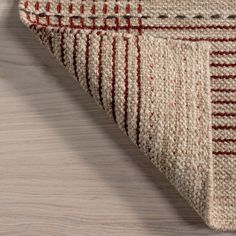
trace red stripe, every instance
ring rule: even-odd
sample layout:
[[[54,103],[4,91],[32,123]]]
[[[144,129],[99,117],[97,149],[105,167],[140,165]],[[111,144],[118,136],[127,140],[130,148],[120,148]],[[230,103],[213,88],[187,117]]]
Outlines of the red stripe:
[[[214,125],[211,127],[215,130],[236,130],[236,126],[230,126],[224,125],[226,126],[218,125]]]
[[[204,25],[192,26],[188,25],[182,26],[177,26],[169,25],[171,26],[156,25],[150,26],[152,25],[142,25],[141,29],[140,28],[140,26],[134,26],[130,25],[129,27],[130,29],[142,30],[144,29],[149,30],[197,30],[204,29],[202,30],[209,29],[219,29],[232,30],[236,29],[236,25]],[[104,29],[104,26],[97,26],[96,29],[100,29],[100,30]],[[81,5],[81,13],[85,12],[84,11],[84,5]],[[127,26],[120,26],[119,29],[127,29]],[[58,9],[58,13],[61,9],[61,5],[59,3]],[[223,38],[217,40],[230,40],[232,39]],[[126,9],[126,13],[129,14],[128,10],[129,8],[127,7]],[[200,38],[197,40],[204,40],[204,38]],[[114,27],[109,27],[109,29],[114,29]],[[191,38],[189,39],[186,38],[186,40],[191,40]],[[68,27],[70,25],[64,25]],[[80,27],[78,25],[74,27]],[[54,26],[59,26],[55,24]],[[236,40],[235,37],[234,40]],[[85,26],[88,27],[90,26]]]
[[[98,73],[99,73],[98,77],[99,93],[99,97],[101,104],[104,110],[104,107],[102,93],[102,84],[103,68],[102,61],[103,45],[103,35],[100,36],[99,47],[99,58]]]
[[[220,101],[212,101],[213,104],[236,104],[236,101],[222,101],[218,100]]]
[[[201,41],[216,42],[236,42],[236,38],[179,38],[181,37],[175,39],[180,40],[182,40],[196,42]]]
[[[226,143],[236,143],[236,139],[213,139],[213,142],[217,142]]]
[[[140,120],[141,102],[141,50],[139,36],[137,36],[137,49],[138,53],[137,60],[137,90],[138,88],[137,94],[138,98],[137,99],[137,114],[136,131],[136,143],[139,147],[140,143]]]
[[[212,92],[223,92],[221,93],[225,92],[228,93],[232,93],[236,92],[236,89],[211,89]]]
[[[115,19],[116,26],[116,30],[118,31],[120,27],[120,19],[117,15]],[[114,8],[114,12],[117,14],[119,14],[119,10],[120,10],[118,3],[118,0],[116,0],[116,4]]]
[[[37,1],[35,4],[35,10],[38,11],[40,6],[40,3]]]
[[[236,55],[236,51],[214,51],[210,53],[212,56],[225,56]]]
[[[223,29],[227,30],[231,29],[232,30],[236,29],[236,25],[202,25],[192,26],[188,25],[190,26],[184,25],[186,26],[149,26],[150,28],[152,27],[154,29],[158,29],[175,30],[191,30],[208,29],[220,29],[225,30]]]
[[[72,14],[74,10],[74,5],[72,2],[69,7],[69,13]],[[73,17],[70,17],[70,27],[73,28],[74,26],[74,24]]]
[[[140,36],[142,34],[143,22],[142,24],[142,19],[140,16],[139,21],[139,32]],[[140,2],[138,8],[138,13],[141,14],[142,14],[143,9],[142,6],[142,2],[143,1],[139,0]]]
[[[96,9],[95,0],[93,0],[94,3],[92,7],[91,11],[93,15],[96,15]],[[92,20],[93,24],[93,28],[96,28],[96,20],[94,17]]]
[[[60,13],[61,13],[62,8],[62,4],[60,3],[58,3],[57,8],[57,12]]]
[[[74,73],[77,80],[79,80],[78,70],[77,65],[77,45],[78,47],[77,40],[77,34],[75,34],[74,37],[73,52],[73,61]]]
[[[114,11],[117,15],[119,12],[119,6],[120,5],[116,4],[115,7],[114,6]],[[117,0],[116,1],[116,3],[117,3],[117,1]]]
[[[212,74],[211,79],[217,79],[215,80],[222,79],[236,79],[236,75],[213,75]]]
[[[223,113],[219,112],[217,113],[213,113],[212,115],[216,117],[236,117],[236,113],[229,113],[221,112]]]
[[[125,100],[124,105],[124,109],[125,113],[124,115],[125,131],[128,136],[128,122],[127,124],[128,116],[128,103],[129,87],[128,89],[129,83],[129,64],[128,66],[129,62],[129,42],[128,38],[126,38],[124,39],[126,44],[125,45],[125,87],[124,98]]]
[[[93,0],[94,3],[91,10],[92,14],[95,15],[96,13],[96,9],[95,0]]]
[[[130,19],[129,18],[127,19],[128,25],[126,26],[119,26],[119,28],[117,29],[117,26],[98,26],[94,27],[92,26],[88,26],[84,25],[84,18],[81,18],[81,26],[77,25],[76,24],[73,28],[79,29],[102,30],[127,30],[129,32],[132,28],[132,30],[136,30],[140,31],[145,30],[163,30],[167,29],[168,31],[168,26],[146,26],[142,25],[142,27],[138,26],[131,25]],[[219,42],[236,42],[236,38],[174,38],[178,40],[195,41],[200,41]],[[54,27],[58,27],[61,25],[55,24],[51,24],[49,25],[41,23],[39,23],[37,24],[45,27],[49,26]],[[64,25],[62,26],[67,27],[71,28],[70,25]],[[31,23],[35,24],[37,22],[30,20]]]
[[[65,66],[65,59],[64,44],[65,37],[64,33],[65,33],[64,30],[61,34],[61,46],[60,44],[61,50],[61,60],[64,66]]]
[[[210,66],[213,67],[236,67],[236,63],[227,63],[229,64],[225,63],[211,63]]]
[[[29,1],[25,1],[24,6],[26,9],[27,9],[29,5]]]
[[[131,27],[131,22],[130,18],[127,18],[127,25],[126,29],[128,32],[129,33],[132,26]],[[131,11],[131,7],[129,3],[128,3],[126,7],[126,13],[129,15]]]
[[[86,61],[85,65],[86,71],[86,76],[85,74],[86,79],[87,89],[90,95],[92,96],[92,92],[90,86],[89,71],[89,65],[90,49],[90,34],[88,34],[86,38],[86,53],[85,51],[86,57]]]
[[[103,9],[103,13],[106,14],[108,13],[108,9],[107,0],[105,0],[104,6]]]
[[[131,10],[130,4],[128,3],[126,7],[126,13],[130,14]]]
[[[214,155],[236,155],[236,152],[229,152],[223,151],[219,151],[217,152],[213,152]]]
[[[74,6],[73,3],[70,3],[69,8],[69,13],[73,13]]]
[[[112,92],[111,90],[112,96],[112,100],[111,104],[112,108],[112,113],[114,121],[117,122],[116,118],[115,105],[115,91],[116,75],[116,59],[117,43],[116,38],[113,39],[112,48],[113,52],[112,57]]]
[[[84,13],[84,7],[85,9],[84,4],[84,0],[82,0],[82,3],[80,7],[80,12],[82,16]],[[81,27],[84,28],[84,20],[83,15],[80,19]],[[79,26],[76,27],[80,28]],[[75,28],[76,26],[73,27]]]
[[[108,9],[107,0],[105,0],[103,8],[103,13],[105,14],[104,21],[105,31],[107,28],[107,18],[106,17],[108,16],[106,16],[108,12]]]
[[[52,3],[48,2],[46,5],[46,10],[49,14],[50,12],[51,5],[50,4]],[[50,16],[46,16],[48,26],[49,24],[50,26],[51,21],[50,23]]]
[[[29,5],[29,1],[26,1],[24,4],[25,9],[28,9]],[[27,11],[26,16],[28,21],[31,22],[30,15]]]
[[[62,9],[62,5],[60,2],[57,6],[57,11],[60,15]],[[62,25],[62,18],[60,17],[58,17],[58,26],[61,27]]]
[[[40,5],[41,4],[37,1],[35,4],[35,10],[38,11],[39,11]],[[40,23],[39,20],[39,16],[37,13],[36,18],[36,23],[39,24]]]

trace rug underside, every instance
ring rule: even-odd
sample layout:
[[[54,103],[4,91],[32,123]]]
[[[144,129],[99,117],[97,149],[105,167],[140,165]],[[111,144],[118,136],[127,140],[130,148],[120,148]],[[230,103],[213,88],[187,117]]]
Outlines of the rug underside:
[[[117,124],[121,129],[168,179],[211,228],[222,230],[236,230],[236,75],[236,2],[232,0],[221,1],[211,0],[196,1],[188,0],[130,0],[94,1],[78,0],[22,0],[19,5],[21,18],[24,24],[34,32],[40,40],[65,67],[98,104]]]

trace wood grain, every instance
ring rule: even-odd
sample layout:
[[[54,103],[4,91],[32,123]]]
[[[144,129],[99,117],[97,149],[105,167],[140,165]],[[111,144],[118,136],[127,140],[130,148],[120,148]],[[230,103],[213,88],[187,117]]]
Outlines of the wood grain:
[[[109,236],[186,235],[222,235],[207,228],[201,220],[164,178],[123,134],[119,130],[114,124],[96,105],[89,96],[82,91],[79,86],[34,37],[19,21],[15,0],[0,0],[0,157],[0,235],[35,236],[41,235],[70,236]]]

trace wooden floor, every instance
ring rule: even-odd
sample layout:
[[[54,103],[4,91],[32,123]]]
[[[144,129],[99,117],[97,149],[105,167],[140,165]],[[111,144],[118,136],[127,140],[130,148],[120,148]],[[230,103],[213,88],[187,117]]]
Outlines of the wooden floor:
[[[0,235],[33,236],[127,236],[138,236],[159,235],[164,236],[179,235],[183,236],[220,235],[232,235],[228,233],[217,233],[207,228],[198,216],[150,163],[120,131],[113,123],[96,105],[89,96],[82,91],[79,86],[39,43],[34,37],[19,21],[15,0],[0,0],[0,7]]]

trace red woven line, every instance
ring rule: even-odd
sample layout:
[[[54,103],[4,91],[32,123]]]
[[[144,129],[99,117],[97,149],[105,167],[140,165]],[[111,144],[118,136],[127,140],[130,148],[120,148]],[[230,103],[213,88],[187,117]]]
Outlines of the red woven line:
[[[212,74],[211,79],[217,79],[215,80],[222,79],[236,79],[236,75],[213,75]]]
[[[175,38],[179,40],[191,41],[195,42],[202,41],[217,42],[236,42],[236,38]]]
[[[222,113],[218,112],[220,113],[213,113],[212,115],[216,117],[236,117],[236,113]]]
[[[142,29],[140,29],[140,26],[135,26],[131,25],[130,20],[129,22],[127,18],[128,24],[127,26],[121,26],[120,25],[119,30],[125,30],[130,31],[131,29],[136,30],[163,30],[168,29],[168,26],[142,26]],[[175,38],[179,40],[194,41],[200,41],[219,42],[236,42],[236,38]],[[82,24],[82,26],[77,26],[79,25],[74,26],[74,28],[90,29],[97,30],[117,30],[117,27],[111,26],[96,26],[95,28],[90,26],[85,26],[87,25]],[[55,24],[51,24],[49,25],[40,23],[39,25],[47,27],[48,26],[57,27],[60,25]],[[69,27],[69,25],[62,25],[65,27]],[[84,21],[84,19],[82,16],[81,20]],[[31,23],[36,23],[33,21],[31,21]]]
[[[104,110],[104,106],[102,94],[102,85],[103,69],[102,61],[103,45],[103,37],[101,34],[100,38],[99,47],[99,58],[98,73],[99,73],[98,77],[99,93],[99,97],[101,104]]]
[[[65,34],[64,30],[61,34],[61,46],[60,44],[61,48],[61,60],[64,66],[65,66],[65,56],[64,47],[65,35],[63,34]]]
[[[105,2],[103,8],[103,13],[106,14],[108,13],[108,9],[107,0],[103,1]]]
[[[213,104],[236,104],[236,101],[212,101]]]
[[[29,1],[25,1],[24,5],[25,9],[28,9],[29,5]],[[26,13],[27,20],[30,21],[31,21],[29,13]]]
[[[73,13],[73,10],[74,6],[72,2],[71,2],[69,6],[69,13]]]
[[[119,17],[116,16],[115,21],[116,26],[116,30],[118,31],[120,27],[120,22]],[[117,14],[119,14],[119,5],[117,4],[118,0],[116,0],[116,4],[114,8],[114,12]]]
[[[204,25],[192,26],[188,25],[190,26],[184,25],[186,26],[149,26],[149,27],[154,29],[159,28],[169,30],[191,30],[208,29],[217,29],[228,30],[232,29],[232,30],[236,29],[236,25]]]
[[[62,5],[60,2],[57,6],[57,11],[60,15],[62,9]],[[60,17],[58,17],[58,26],[61,27],[62,25],[62,18]]]
[[[211,127],[215,130],[236,130],[236,126],[223,126],[219,125],[219,126],[214,125]]]
[[[213,142],[217,142],[226,143],[236,143],[236,139],[213,139]]]
[[[231,93],[232,91],[232,93],[236,92],[236,89],[211,89],[212,92],[222,92]]]
[[[89,65],[90,49],[90,34],[88,34],[86,38],[86,53],[85,51],[86,57],[86,61],[85,65],[86,71],[86,76],[85,74],[86,80],[87,88],[90,95],[92,96],[92,92],[90,86],[89,71]]]
[[[127,24],[126,29],[128,32],[129,33],[132,26],[131,27],[131,22],[130,18],[127,18]],[[131,7],[129,3],[128,3],[126,7],[126,13],[129,14],[130,14],[131,10]],[[140,27],[136,28],[139,29],[139,28]]]
[[[95,0],[93,0],[93,5],[91,11],[92,14],[95,15],[96,15],[96,9]],[[96,28],[96,20],[94,17],[92,20],[93,26],[93,28]]]
[[[230,64],[224,63],[211,63],[210,66],[213,67],[236,67],[236,63],[228,63]]]
[[[80,13],[83,14],[84,14],[84,0],[83,0],[81,5],[80,8]],[[82,16],[80,19],[81,27],[84,28],[84,19]]]
[[[40,7],[40,3],[37,1],[35,4],[35,10],[38,11]],[[36,15],[36,23],[39,24],[40,23],[39,20],[39,15]]]
[[[111,104],[112,108],[112,114],[115,122],[117,122],[115,108],[115,91],[116,75],[116,59],[117,43],[116,38],[113,39],[112,48],[113,53],[112,56],[112,92],[111,90],[112,96],[112,100]]]
[[[93,0],[93,5],[91,11],[94,16],[96,13],[96,9],[95,0]]]
[[[125,84],[124,101],[125,99],[124,106],[124,125],[126,134],[128,135],[128,122],[127,124],[128,116],[128,103],[129,87],[128,89],[129,83],[129,42],[128,38],[125,38],[125,69]]]
[[[126,7],[126,13],[130,14],[131,10],[130,4],[128,3]]]
[[[62,8],[62,4],[60,3],[58,3],[57,8],[57,12],[60,13],[61,13]]]
[[[225,56],[232,55],[236,55],[236,51],[214,51],[210,53],[211,55],[216,56]]]
[[[72,2],[69,7],[69,13],[72,14],[74,10],[74,5]],[[70,27],[73,28],[74,26],[74,24],[73,17],[70,17]]]
[[[213,152],[214,155],[236,155],[236,152],[227,152],[223,151],[219,151],[217,152]]]
[[[52,3],[48,2],[46,5],[46,11],[49,12],[50,12],[51,5],[50,4]],[[50,26],[51,21],[50,23],[50,16],[46,16],[48,26],[49,24]]]
[[[24,4],[24,8],[27,9],[29,5],[29,1],[25,1]]]
[[[77,48],[78,44],[76,34],[74,35],[73,50],[73,63],[74,73],[77,80],[79,79],[77,64]]]
[[[36,1],[35,6],[35,10],[38,11],[40,6],[40,5],[39,1]]]
[[[142,19],[140,16],[139,21],[139,33],[141,36],[142,32],[143,24],[142,23]],[[138,13],[141,14],[142,14],[142,9],[143,11],[142,5],[142,1],[140,0],[140,3],[138,7]]]
[[[138,98],[137,99],[137,114],[136,131],[136,143],[139,147],[140,143],[140,120],[141,102],[141,50],[139,36],[137,36],[137,41],[136,39],[138,55],[137,56],[137,90],[138,88],[137,94]]]
[[[82,3],[80,9],[80,11],[83,15],[84,11],[84,7],[85,8],[84,4],[85,0],[82,0]]]
[[[104,19],[104,25],[106,31],[107,29],[107,20],[106,16],[108,12],[108,9],[107,0],[105,0],[103,8],[103,12],[105,16]]]

